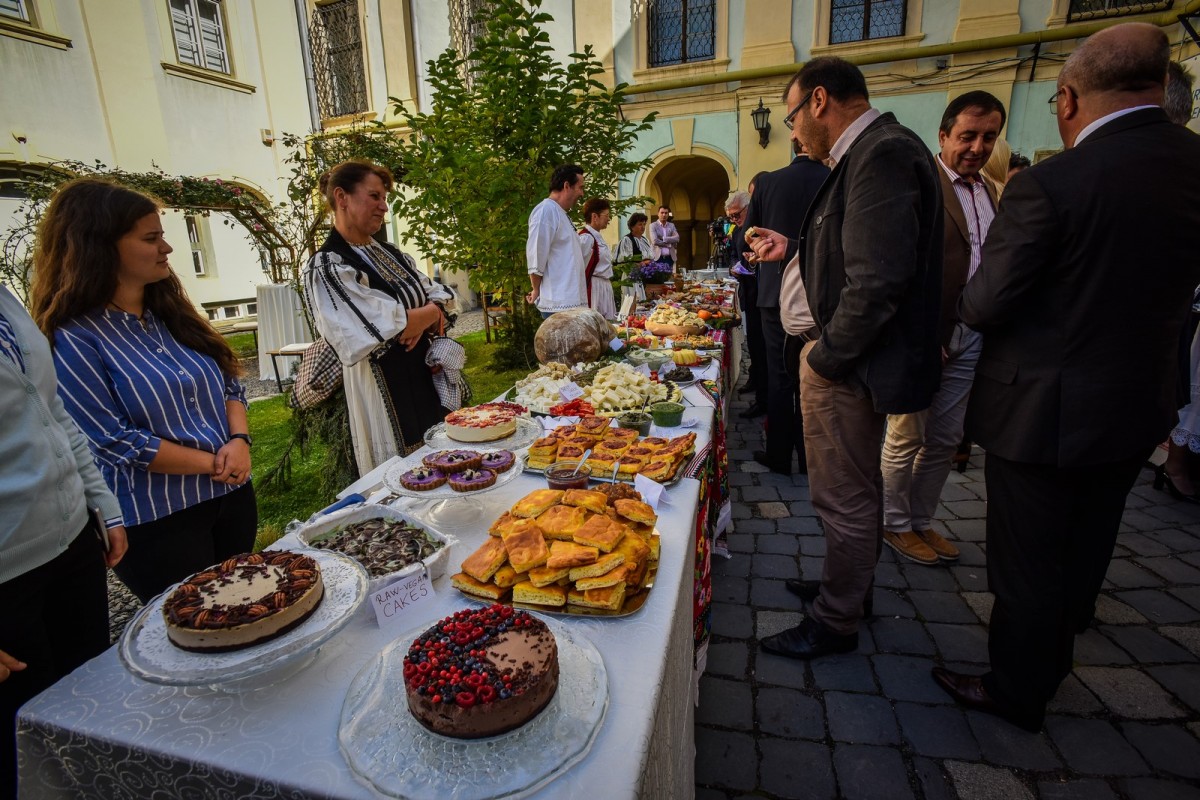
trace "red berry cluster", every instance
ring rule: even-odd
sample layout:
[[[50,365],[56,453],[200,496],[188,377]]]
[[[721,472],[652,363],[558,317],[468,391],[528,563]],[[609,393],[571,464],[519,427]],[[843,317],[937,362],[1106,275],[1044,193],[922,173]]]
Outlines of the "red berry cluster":
[[[502,674],[487,658],[487,646],[498,634],[530,626],[535,620],[525,612],[497,604],[481,610],[463,609],[437,623],[413,642],[403,662],[403,675],[407,687],[435,703],[454,704],[466,709],[478,703],[489,703],[523,693],[523,688],[513,686],[512,669],[506,669]]]

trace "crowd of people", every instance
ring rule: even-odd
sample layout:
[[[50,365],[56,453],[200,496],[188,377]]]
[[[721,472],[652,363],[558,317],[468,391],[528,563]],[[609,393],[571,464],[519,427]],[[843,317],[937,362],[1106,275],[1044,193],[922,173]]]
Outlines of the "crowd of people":
[[[828,544],[820,581],[787,581],[813,608],[800,624],[760,642],[770,652],[803,659],[855,650],[861,621],[872,614],[873,575],[882,546],[926,566],[958,559],[957,547],[933,529],[932,518],[955,453],[965,436],[986,448],[988,579],[996,599],[989,626],[990,671],[977,677],[935,667],[932,678],[957,701],[1035,731],[1070,666],[1074,636],[1089,625],[1129,491],[1150,450],[1172,432],[1173,452],[1157,481],[1179,498],[1195,496],[1184,456],[1200,450],[1197,326],[1189,325],[1200,269],[1190,251],[1190,216],[1200,204],[1200,139],[1177,124],[1190,117],[1190,81],[1170,63],[1166,36],[1155,26],[1125,23],[1094,34],[1066,60],[1050,101],[1066,151],[1035,166],[1002,142],[1007,109],[990,93],[974,90],[953,98],[941,118],[936,155],[891,114],[874,109],[860,69],[836,57],[814,58],[790,80],[783,97],[796,158],[779,170],[759,174],[725,203],[751,360],[748,416],[767,415],[767,440],[754,459],[778,474],[805,471]],[[30,315],[7,290],[0,290],[0,392],[9,418],[0,441],[0,755],[0,788],[15,785],[13,720],[20,704],[108,646],[105,570],[109,566],[143,603],[196,570],[253,548],[257,523],[246,401],[234,352],[191,303],[170,266],[157,202],[113,182],[90,178],[69,182],[55,194],[39,227]],[[360,472],[421,446],[423,433],[455,403],[431,377],[432,337],[446,328],[453,292],[424,274],[409,255],[377,239],[395,179],[380,165],[354,161],[334,166],[320,181],[334,227],[302,275],[317,331],[340,363]],[[529,301],[544,315],[588,307],[614,319],[614,263],[676,263],[679,234],[664,204],[654,220],[634,212],[614,252],[601,235],[612,219],[608,200],[589,199],[578,230],[568,214],[584,194],[584,169],[570,164],[558,168],[528,222]]]
[[[766,347],[766,408],[768,448],[754,457],[773,471],[790,473],[795,447],[825,532],[826,556],[820,581],[787,581],[787,589],[813,603],[800,625],[761,640],[764,650],[804,660],[856,649],[860,622],[870,616],[874,570],[883,545],[919,565],[954,561],[959,550],[932,528],[933,512],[963,435],[986,449],[988,583],[996,598],[989,624],[990,671],[972,676],[934,666],[931,676],[957,703],[993,714],[1028,730],[1040,730],[1047,704],[1071,669],[1074,637],[1090,624],[1128,493],[1149,455],[1179,421],[1176,385],[1194,381],[1177,356],[1193,338],[1187,326],[1200,267],[1189,255],[1188,219],[1200,198],[1200,139],[1177,123],[1190,117],[1190,88],[1168,91],[1169,48],[1161,29],[1125,23],[1093,35],[1065,61],[1051,102],[1065,151],[1037,165],[997,144],[1007,116],[1002,102],[984,91],[954,97],[942,116],[936,156],[891,114],[871,108],[865,80],[856,66],[836,58],[815,58],[793,77],[785,93],[786,125],[803,157],[758,179],[744,217],[747,267],[757,264],[757,311]],[[809,187],[800,172],[832,169]],[[796,194],[782,202],[774,198],[784,180]],[[761,398],[761,369],[746,387]],[[1200,440],[1176,427],[1180,447]],[[727,209],[742,212],[743,199],[734,194]]]

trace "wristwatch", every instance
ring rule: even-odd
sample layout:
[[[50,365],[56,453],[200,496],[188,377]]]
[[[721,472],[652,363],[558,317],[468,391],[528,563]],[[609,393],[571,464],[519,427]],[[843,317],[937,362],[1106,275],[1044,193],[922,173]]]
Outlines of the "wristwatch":
[[[253,442],[249,434],[243,433],[235,433],[230,435],[228,440],[231,441],[235,439],[239,439],[245,441],[248,446],[252,446]]]

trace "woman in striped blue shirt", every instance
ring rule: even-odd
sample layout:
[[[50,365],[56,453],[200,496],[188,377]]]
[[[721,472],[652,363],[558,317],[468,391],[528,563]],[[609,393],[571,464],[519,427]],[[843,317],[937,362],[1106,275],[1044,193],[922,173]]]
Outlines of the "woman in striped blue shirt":
[[[33,315],[40,329],[53,340],[60,393],[67,409],[87,437],[101,473],[120,503],[130,550],[114,571],[143,603],[191,573],[253,548],[257,525],[244,392],[237,378],[241,368],[231,349],[194,308],[167,260],[173,248],[164,240],[158,204],[149,197],[107,181],[87,177],[64,185],[51,201],[39,229],[32,297]]]

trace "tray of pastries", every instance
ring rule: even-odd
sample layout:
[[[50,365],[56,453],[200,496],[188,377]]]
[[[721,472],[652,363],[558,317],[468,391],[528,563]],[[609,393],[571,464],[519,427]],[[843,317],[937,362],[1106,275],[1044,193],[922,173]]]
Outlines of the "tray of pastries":
[[[452,586],[468,597],[485,602],[497,602],[553,614],[600,616],[627,616],[641,608],[652,589],[660,552],[660,538],[655,528],[657,514],[630,486],[614,485],[597,489],[535,490],[518,501],[489,527],[489,538],[461,563],[461,571],[452,577]]]
[[[584,417],[577,423],[556,428],[530,445],[524,467],[525,471],[540,474],[555,463],[578,462],[587,451],[591,451],[586,460],[593,480],[608,482],[632,482],[638,473],[666,485],[672,485],[681,479],[689,458],[695,451],[696,434],[692,432],[670,439],[659,437],[640,437],[636,430],[610,426],[609,420],[601,417]]]

